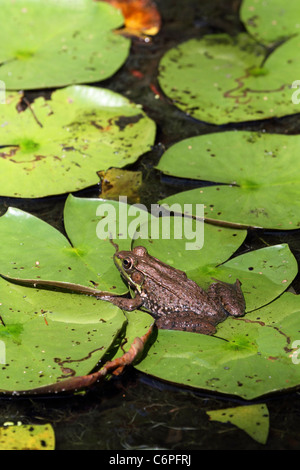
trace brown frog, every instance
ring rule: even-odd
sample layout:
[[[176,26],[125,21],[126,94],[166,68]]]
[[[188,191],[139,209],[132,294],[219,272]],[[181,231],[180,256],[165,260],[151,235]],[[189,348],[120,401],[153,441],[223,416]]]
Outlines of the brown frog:
[[[33,285],[35,287],[44,286],[61,288],[95,296],[112,303],[122,309],[130,311],[140,308],[147,309],[155,319],[158,328],[190,331],[210,335],[216,332],[216,325],[226,319],[228,315],[241,316],[245,314],[245,303],[239,279],[233,284],[216,280],[206,291],[193,281],[187,278],[185,272],[174,268],[149,255],[145,247],[137,246],[131,251],[119,251],[117,245],[111,241],[117,251],[114,255],[114,262],[124,278],[132,289],[135,295],[133,298],[126,298],[80,285],[56,281],[48,281],[33,279],[18,279],[0,275],[11,282]]]
[[[219,281],[212,283],[206,291],[193,281],[187,278],[184,272],[174,268],[149,255],[145,247],[137,246],[131,251],[117,251],[114,256],[114,261],[121,274],[136,294],[132,299],[108,296],[107,299],[121,308],[129,311],[139,308],[147,309],[155,319],[158,328],[191,331],[211,335],[216,332],[215,326],[226,319],[228,315],[241,316],[245,314],[245,303],[239,280],[232,284]]]

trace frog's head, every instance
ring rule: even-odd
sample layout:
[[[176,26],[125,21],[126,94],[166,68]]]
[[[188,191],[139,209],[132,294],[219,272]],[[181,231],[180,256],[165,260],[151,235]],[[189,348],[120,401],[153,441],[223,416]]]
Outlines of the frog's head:
[[[141,268],[145,259],[148,255],[147,249],[141,246],[137,246],[131,251],[117,251],[114,255],[114,261],[116,266],[125,280],[133,287],[140,293],[144,280],[144,274]]]

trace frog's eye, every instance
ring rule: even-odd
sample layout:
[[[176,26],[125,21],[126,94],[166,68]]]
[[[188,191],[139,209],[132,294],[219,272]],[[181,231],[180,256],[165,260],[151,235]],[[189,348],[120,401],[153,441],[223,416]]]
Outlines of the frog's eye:
[[[131,258],[124,258],[122,262],[123,268],[126,270],[128,270],[132,268],[133,264],[133,262]]]

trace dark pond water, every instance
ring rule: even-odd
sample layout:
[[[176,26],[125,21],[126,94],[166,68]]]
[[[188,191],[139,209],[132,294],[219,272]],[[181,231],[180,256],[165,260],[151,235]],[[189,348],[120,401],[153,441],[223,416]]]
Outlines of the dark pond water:
[[[51,423],[55,430],[57,450],[134,450],[155,449],[179,451],[226,449],[293,449],[300,450],[300,399],[297,391],[265,397],[260,401],[267,403],[270,415],[270,434],[266,445],[260,445],[236,427],[207,421],[206,410],[222,408],[243,404],[242,400],[225,396],[218,396],[172,386],[145,376],[130,368],[122,377],[115,379],[100,387],[95,387],[84,395],[27,399],[1,399],[0,424],[9,421],[27,423]],[[165,99],[156,99],[152,88],[157,85],[157,68],[160,58],[167,49],[187,39],[217,32],[237,32],[244,29],[238,18],[239,0],[156,0],[164,21],[161,31],[150,43],[133,40],[130,57],[120,71],[112,78],[96,85],[114,90],[143,105],[144,110],[157,124],[158,129],[156,143],[152,151],[129,168],[142,171],[144,182],[141,203],[150,204],[161,198],[189,187],[187,182],[172,181],[165,179],[153,168],[165,148],[186,137],[233,128],[252,130],[264,129],[268,132],[300,133],[300,117],[295,116],[234,126],[230,125],[219,127],[196,121],[186,116]],[[0,212],[4,212],[10,204],[39,216],[62,231],[63,227],[62,212],[66,196],[34,200],[0,199]],[[248,236],[241,250],[248,250],[271,244],[287,242],[298,261],[300,257],[300,231],[289,233],[265,231],[252,231]],[[99,196],[99,186],[81,192],[76,196],[95,197]],[[144,78],[136,78],[132,73],[133,69],[143,72]],[[299,293],[299,279],[295,279],[292,287]],[[28,99],[34,97],[33,93],[27,92]]]

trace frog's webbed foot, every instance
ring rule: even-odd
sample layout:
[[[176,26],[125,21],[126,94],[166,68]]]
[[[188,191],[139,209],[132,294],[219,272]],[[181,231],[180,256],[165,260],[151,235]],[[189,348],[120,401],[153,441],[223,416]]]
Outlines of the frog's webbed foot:
[[[200,333],[208,335],[213,335],[216,331],[215,326],[211,323],[205,320],[200,318],[199,315],[192,312],[173,312],[175,313],[170,313],[163,317],[160,317],[156,322],[156,326],[160,329],[176,330],[193,332]]]
[[[212,284],[208,288],[207,292],[210,298],[214,299],[216,302],[220,302],[223,307],[229,315],[236,316],[243,316],[245,313],[245,301],[243,293],[241,289],[241,283],[237,278],[236,283],[232,284],[217,280]]]

